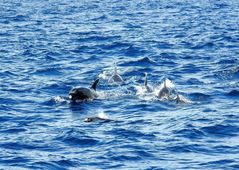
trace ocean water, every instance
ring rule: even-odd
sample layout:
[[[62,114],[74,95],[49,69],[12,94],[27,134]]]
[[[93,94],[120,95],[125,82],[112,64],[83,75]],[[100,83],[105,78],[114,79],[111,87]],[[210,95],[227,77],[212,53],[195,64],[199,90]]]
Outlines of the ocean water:
[[[239,169],[239,32],[239,1],[235,0],[228,1],[224,0],[193,0],[189,1],[173,0],[145,0],[135,1],[105,0],[101,1],[95,0],[82,1],[72,0],[51,1],[45,0],[0,0],[0,159],[0,169],[149,169]],[[162,101],[137,95],[135,86],[143,85],[144,72],[148,73],[149,84],[157,88],[165,77],[169,79],[175,84],[178,91],[194,103],[188,104],[178,104],[173,101]],[[78,86],[88,87],[99,75],[101,79],[97,90],[100,97],[96,100],[78,103],[71,103],[66,98],[71,88]],[[110,85],[107,80],[107,75],[113,72],[114,61],[118,66],[118,71],[125,81],[123,85]],[[113,121],[97,121],[86,123],[84,118],[104,113]]]

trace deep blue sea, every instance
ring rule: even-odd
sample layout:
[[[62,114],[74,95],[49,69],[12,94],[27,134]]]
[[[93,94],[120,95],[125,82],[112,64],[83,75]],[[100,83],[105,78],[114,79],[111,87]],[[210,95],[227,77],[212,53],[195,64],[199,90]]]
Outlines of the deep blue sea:
[[[230,170],[239,169],[239,0],[213,0],[105,0],[0,0],[0,141],[0,169],[110,169],[183,169],[214,169]],[[188,104],[178,104],[173,101],[162,101],[137,95],[135,87],[143,84],[145,71],[148,73],[149,84],[155,87],[159,86],[163,79],[168,78],[174,83],[178,91],[194,103]],[[66,99],[70,90],[74,87],[79,86],[88,87],[97,77],[101,78],[97,90],[100,97],[95,100],[83,102],[73,103]],[[126,82],[120,85],[109,84],[106,76],[114,71],[114,61],[118,66],[118,72]],[[84,122],[85,117],[96,116],[103,113],[113,121],[104,121]]]

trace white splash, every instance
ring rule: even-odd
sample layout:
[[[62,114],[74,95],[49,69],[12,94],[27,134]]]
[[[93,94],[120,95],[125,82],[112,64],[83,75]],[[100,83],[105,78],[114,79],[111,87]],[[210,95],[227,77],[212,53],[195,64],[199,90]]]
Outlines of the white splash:
[[[98,117],[102,119],[109,119],[109,117],[103,110],[99,110]]]
[[[102,71],[104,72],[100,73],[98,77],[105,80],[108,80],[110,76],[110,73],[107,71]]]
[[[166,78],[161,84],[160,86],[161,88],[165,86],[164,85],[168,88],[173,89],[175,88],[175,84],[170,80]]]
[[[67,102],[67,101],[64,97],[58,96],[57,96],[52,99],[52,100],[57,103]]]
[[[136,91],[136,95],[144,95],[146,93],[146,89],[142,86],[138,86],[136,85],[135,87]]]
[[[154,95],[154,90],[152,87],[152,92],[150,92],[144,87],[146,86],[135,85],[134,87],[136,90],[136,94],[139,99],[146,101],[151,101],[155,100],[155,96],[157,95]]]

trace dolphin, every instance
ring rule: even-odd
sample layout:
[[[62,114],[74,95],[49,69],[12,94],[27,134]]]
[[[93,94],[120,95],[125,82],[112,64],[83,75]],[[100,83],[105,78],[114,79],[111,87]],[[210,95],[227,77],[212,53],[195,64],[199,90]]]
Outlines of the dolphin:
[[[171,91],[170,87],[167,86],[166,82],[171,80],[165,79],[162,85],[164,87],[161,87],[157,95],[158,98],[161,99],[170,99]]]
[[[189,103],[193,103],[193,102],[182,95],[178,93],[177,94],[175,100],[177,104],[181,103],[185,103],[185,104]]]
[[[84,121],[85,122],[101,121],[111,121],[113,120],[109,118],[104,112],[100,112],[100,114],[99,112],[97,116],[89,117],[85,118]]]
[[[69,99],[73,101],[83,101],[97,98],[98,96],[96,92],[96,87],[99,81],[99,79],[96,79],[90,88],[82,87],[77,87],[72,89],[69,93]]]
[[[88,117],[84,119],[84,122],[88,122],[101,121],[111,121],[111,119],[102,118],[97,116],[93,116],[95,117]]]
[[[124,81],[120,75],[119,75],[117,71],[117,66],[115,62],[114,64],[114,72],[110,78],[109,78],[108,82],[111,83],[120,83],[124,82]]]

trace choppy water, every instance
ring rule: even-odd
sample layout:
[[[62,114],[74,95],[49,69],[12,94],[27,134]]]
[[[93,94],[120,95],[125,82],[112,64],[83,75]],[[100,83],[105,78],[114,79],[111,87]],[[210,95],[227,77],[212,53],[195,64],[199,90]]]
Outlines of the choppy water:
[[[121,1],[117,0],[91,1],[63,0],[59,1],[35,0],[10,1],[0,0],[0,80],[0,165],[1,169],[147,169],[239,169],[239,54],[239,1],[235,0],[228,2],[224,0],[216,1],[169,1],[143,0]],[[69,103],[60,96],[67,96],[70,89],[77,86],[87,86],[102,73],[112,71],[114,61],[118,62],[119,72],[126,81],[125,85],[119,86],[109,85],[107,81],[102,79],[98,88],[101,97],[97,100],[76,104]],[[144,72],[148,72],[149,83],[157,87],[164,78],[168,78],[176,84],[178,90],[194,102],[193,104],[177,104],[171,101],[150,100],[137,96],[134,86],[143,83]],[[88,116],[95,116],[99,113],[105,113],[115,121],[104,122],[100,121],[89,123],[82,121]]]

